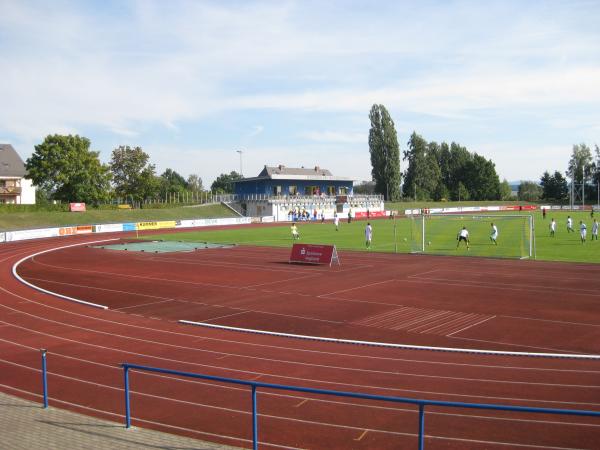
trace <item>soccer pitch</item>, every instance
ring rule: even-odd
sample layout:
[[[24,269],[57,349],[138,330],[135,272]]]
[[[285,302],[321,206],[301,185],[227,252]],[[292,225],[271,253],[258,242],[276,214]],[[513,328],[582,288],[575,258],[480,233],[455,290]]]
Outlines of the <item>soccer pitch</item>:
[[[540,260],[600,263],[600,241],[591,241],[592,220],[588,212],[575,212],[549,211],[544,221],[541,213],[534,213],[535,231],[536,259]],[[426,239],[426,254],[429,247],[432,252],[463,256],[503,257],[515,254],[505,250],[510,246],[518,245],[513,242],[521,232],[519,227],[515,227],[504,220],[497,220],[499,231],[498,246],[494,245],[489,239],[493,217],[488,220],[480,220],[476,226],[470,220],[468,225],[470,234],[471,250],[467,251],[463,242],[456,250],[456,235],[462,227],[460,216],[453,215],[438,224],[444,231],[438,232],[432,240]],[[228,244],[289,247],[293,244],[289,223],[278,225],[257,226],[215,230],[197,230],[172,234],[145,235],[144,239],[155,239],[198,242],[203,241]],[[335,245],[341,250],[366,251],[364,232],[367,220],[353,220],[350,224],[345,220],[341,222],[337,232],[332,222],[298,222],[301,243],[306,243]],[[373,230],[373,240],[370,252],[403,253],[411,253],[411,228],[416,225],[408,218],[400,218],[393,220],[386,218],[370,220]],[[580,219],[586,224],[588,231],[586,244],[581,243],[579,229]],[[557,229],[555,237],[550,237],[549,226],[552,216],[557,221]],[[567,233],[566,220],[568,215],[572,215],[575,232]],[[473,215],[464,214],[465,222]]]

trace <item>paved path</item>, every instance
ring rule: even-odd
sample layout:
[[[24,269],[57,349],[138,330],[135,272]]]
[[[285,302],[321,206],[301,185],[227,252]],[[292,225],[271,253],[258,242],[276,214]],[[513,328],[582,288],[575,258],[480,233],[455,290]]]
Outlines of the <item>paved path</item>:
[[[0,392],[0,448],[15,450],[48,450],[81,449],[110,450],[143,449],[198,450],[235,450],[231,447],[208,443],[192,439],[140,428],[125,429],[122,425],[51,407],[44,409],[41,404],[27,401]]]

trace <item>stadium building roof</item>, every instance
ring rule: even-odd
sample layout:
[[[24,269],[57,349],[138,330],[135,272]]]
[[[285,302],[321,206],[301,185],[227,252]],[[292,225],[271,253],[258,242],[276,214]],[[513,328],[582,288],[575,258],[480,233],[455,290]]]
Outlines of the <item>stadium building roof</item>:
[[[329,170],[316,166],[313,168],[290,168],[280,165],[273,167],[265,165],[264,168],[257,177],[245,178],[239,181],[275,180],[320,180],[343,181],[353,181],[353,178],[333,176]]]

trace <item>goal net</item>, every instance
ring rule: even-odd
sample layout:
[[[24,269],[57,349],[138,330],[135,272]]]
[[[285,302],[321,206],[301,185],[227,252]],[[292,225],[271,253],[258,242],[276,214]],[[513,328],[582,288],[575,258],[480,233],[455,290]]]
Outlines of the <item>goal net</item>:
[[[513,258],[526,259],[535,257],[534,223],[532,215],[476,215],[464,214],[456,215],[426,214],[411,216],[411,252],[447,255],[464,255],[486,257]],[[458,235],[464,226],[469,231],[469,249],[464,241],[458,242]],[[493,229],[492,223],[498,228],[498,235],[495,243],[491,238]]]

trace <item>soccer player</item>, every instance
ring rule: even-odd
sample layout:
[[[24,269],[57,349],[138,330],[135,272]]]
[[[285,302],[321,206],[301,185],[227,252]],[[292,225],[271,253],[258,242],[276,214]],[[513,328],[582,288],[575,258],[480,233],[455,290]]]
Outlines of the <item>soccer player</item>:
[[[339,229],[339,217],[337,213],[335,213],[334,216],[334,224],[337,232]]]
[[[490,239],[496,246],[497,244],[498,230],[497,226],[493,223],[491,223],[492,233],[491,231]]]
[[[555,236],[556,227],[556,223],[553,217],[551,220],[551,223],[549,224],[550,232],[550,236],[553,237]]]
[[[573,226],[573,222],[571,216],[568,216],[567,221],[567,232],[574,232]]]
[[[365,230],[366,248],[369,249],[370,249],[372,240],[372,228],[370,222],[368,222],[366,227]]]
[[[464,241],[468,251],[469,249],[469,233],[465,226],[463,226],[462,230],[459,231],[457,238],[457,250],[459,246],[461,241]]]
[[[291,227],[292,238],[295,240],[299,240],[300,238],[299,233],[297,228],[296,223],[293,223]]]
[[[587,229],[586,224],[581,221],[580,222],[580,233],[582,245],[586,240]]]
[[[598,230],[599,226],[597,221],[595,218],[592,225],[592,240],[598,240]]]

